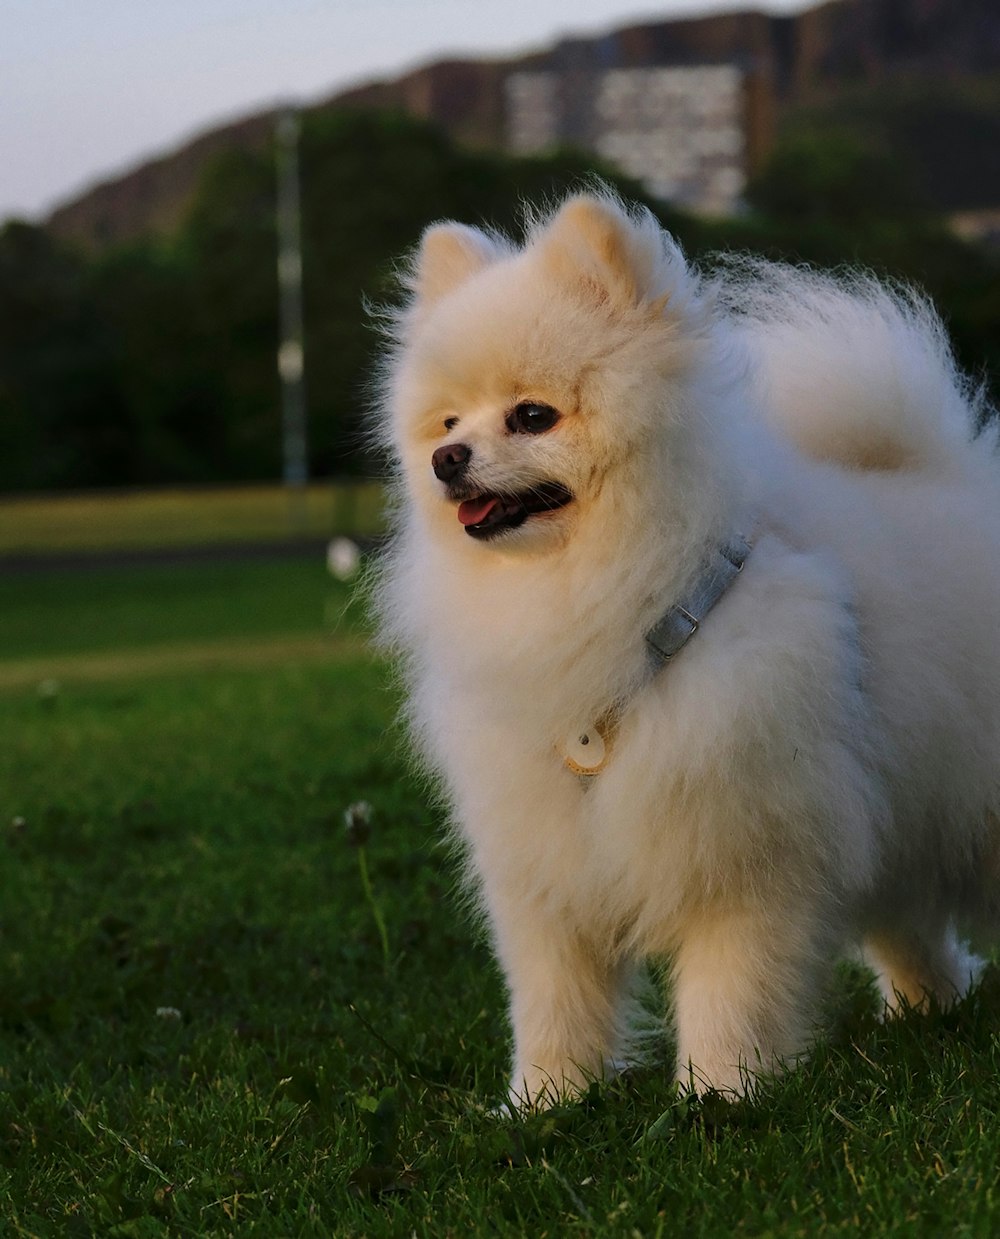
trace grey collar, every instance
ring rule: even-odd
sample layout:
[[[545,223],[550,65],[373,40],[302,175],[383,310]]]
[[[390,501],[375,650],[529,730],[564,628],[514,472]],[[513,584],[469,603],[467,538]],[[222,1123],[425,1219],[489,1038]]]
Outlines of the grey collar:
[[[678,654],[742,570],[751,548],[749,542],[738,534],[730,540],[715,547],[683,602],[670,606],[663,615],[645,634],[646,643],[659,664],[664,665]]]
[[[749,542],[740,535],[713,549],[691,589],[682,602],[671,606],[644,636],[658,669],[667,664],[686,644],[741,571],[751,548]],[[626,702],[618,702],[597,719],[575,726],[559,746],[566,767],[582,779],[583,785],[603,770],[610,758],[619,722],[626,708]]]

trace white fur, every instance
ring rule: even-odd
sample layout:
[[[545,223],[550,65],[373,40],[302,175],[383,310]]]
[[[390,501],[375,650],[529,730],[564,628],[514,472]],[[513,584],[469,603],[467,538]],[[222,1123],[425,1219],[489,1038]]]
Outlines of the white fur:
[[[381,433],[398,465],[398,534],[381,573],[382,635],[404,658],[413,731],[424,762],[441,780],[475,875],[509,989],[514,1042],[511,1096],[533,1102],[598,1077],[622,1049],[631,969],[651,953],[672,961],[679,1079],[733,1091],[804,1050],[815,1022],[818,989],[834,957],[862,941],[890,1004],[962,994],[976,965],[955,938],[959,921],[995,913],[1000,862],[1000,485],[993,433],[975,433],[978,406],[966,399],[936,319],[917,299],[862,280],[839,282],[760,264],[735,266],[701,283],[647,213],[630,213],[608,195],[588,195],[534,225],[523,249],[455,224],[432,228],[408,278],[412,293],[389,353]],[[517,491],[551,478],[570,486],[576,501],[485,544],[467,535],[430,464],[435,447],[466,443],[480,490]],[[643,633],[691,584],[707,551],[732,531],[754,539],[744,571],[674,663],[652,669]],[[623,711],[607,769],[586,784],[563,765],[559,742],[617,704]],[[509,433],[504,417],[521,400],[543,401],[564,413],[556,428],[537,436]]]

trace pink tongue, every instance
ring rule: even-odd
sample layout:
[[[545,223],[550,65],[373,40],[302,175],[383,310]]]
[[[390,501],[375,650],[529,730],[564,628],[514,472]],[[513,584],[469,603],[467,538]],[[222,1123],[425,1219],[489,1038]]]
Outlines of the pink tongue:
[[[497,497],[486,497],[481,499],[469,500],[460,503],[458,510],[458,518],[463,526],[475,525],[483,521],[493,508],[497,505],[498,501]]]

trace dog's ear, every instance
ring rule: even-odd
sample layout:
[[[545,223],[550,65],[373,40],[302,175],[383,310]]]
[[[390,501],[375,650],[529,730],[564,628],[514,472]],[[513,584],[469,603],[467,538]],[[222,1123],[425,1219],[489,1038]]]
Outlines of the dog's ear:
[[[540,238],[545,262],[555,276],[575,288],[590,300],[609,304],[623,310],[646,306],[657,315],[670,297],[668,291],[651,287],[649,283],[657,268],[649,231],[634,223],[614,201],[590,195],[578,195],[568,200],[555,215]]]
[[[429,306],[495,260],[498,255],[498,247],[492,239],[480,230],[453,222],[444,222],[430,226],[424,231],[414,263],[412,285],[417,303],[425,307]]]

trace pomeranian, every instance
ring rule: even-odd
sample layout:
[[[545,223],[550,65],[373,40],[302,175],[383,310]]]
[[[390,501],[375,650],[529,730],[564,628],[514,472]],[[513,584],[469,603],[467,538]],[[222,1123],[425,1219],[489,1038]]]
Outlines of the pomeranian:
[[[822,983],[839,954],[858,945],[875,971],[889,1009],[955,1000],[973,983],[980,963],[962,944],[969,925],[996,925],[1000,884],[1000,462],[989,408],[957,372],[938,318],[918,296],[862,276],[835,278],[747,260],[699,276],[651,215],[598,188],[529,221],[524,244],[450,221],[429,227],[403,277],[407,298],[389,327],[379,431],[396,465],[398,532],[381,568],[377,594],[383,637],[402,657],[416,747],[446,793],[508,986],[513,1042],[511,1101],[538,1105],[580,1089],[627,1057],[637,968],[650,956],[669,965],[679,1081],[736,1094],[801,1055],[817,1025]]]

